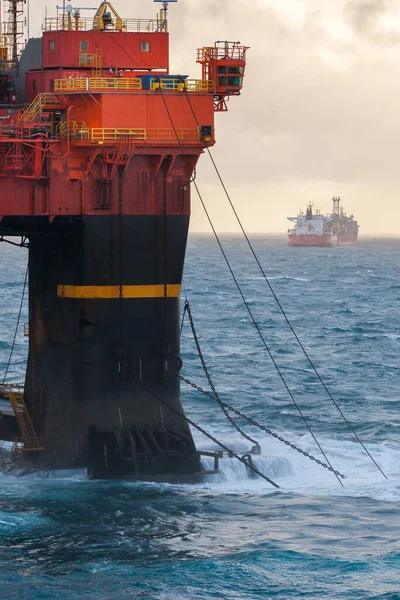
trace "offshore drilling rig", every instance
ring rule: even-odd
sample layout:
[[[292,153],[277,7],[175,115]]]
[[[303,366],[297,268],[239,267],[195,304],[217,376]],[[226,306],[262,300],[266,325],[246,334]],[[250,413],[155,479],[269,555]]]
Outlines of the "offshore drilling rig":
[[[14,413],[0,422],[0,439],[14,440],[13,458],[21,464],[58,469],[86,467],[94,477],[157,477],[167,475],[189,475],[200,471],[199,459],[180,400],[180,369],[179,300],[190,213],[190,183],[199,157],[207,146],[214,145],[214,113],[227,110],[227,98],[240,94],[243,83],[247,47],[235,42],[217,42],[196,52],[203,76],[199,80],[171,73],[169,66],[168,2],[164,2],[156,19],[122,18],[110,2],[103,2],[90,19],[70,4],[57,9],[57,16],[45,19],[42,36],[24,41],[24,2],[20,0],[3,1],[3,22],[0,49],[0,240],[18,237],[29,250],[29,349],[25,386],[0,385],[0,396],[10,401]]]

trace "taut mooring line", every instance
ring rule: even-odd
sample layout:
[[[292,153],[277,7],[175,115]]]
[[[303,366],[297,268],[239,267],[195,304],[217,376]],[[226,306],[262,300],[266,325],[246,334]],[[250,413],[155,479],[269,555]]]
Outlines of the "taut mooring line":
[[[298,336],[294,328],[278,298],[263,268],[251,242],[244,228],[226,187],[221,175],[212,155],[209,147],[205,145],[206,149],[234,214],[248,245],[253,255],[262,275],[268,286],[273,296],[293,335],[316,376],[323,388],[350,430],[353,434],[358,442],[377,468],[387,481],[388,477],[372,456],[354,429],[333,397],[322,378]],[[200,126],[198,120],[187,92],[186,88],[183,88],[192,113],[199,128]]]
[[[4,385],[5,381],[9,368],[14,349],[17,334],[19,326],[20,320],[23,304],[25,293],[28,275],[29,269],[29,257],[26,269],[23,289],[20,306],[19,310],[18,317],[13,340],[5,373],[3,379],[2,384]]]

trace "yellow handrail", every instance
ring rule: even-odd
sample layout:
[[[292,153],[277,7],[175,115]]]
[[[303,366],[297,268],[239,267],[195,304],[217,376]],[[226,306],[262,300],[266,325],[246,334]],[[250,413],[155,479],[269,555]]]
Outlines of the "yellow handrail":
[[[93,30],[93,18],[87,17],[78,17],[80,19],[68,18],[67,14],[56,17],[48,18],[45,19],[44,27],[44,31],[73,30],[86,31]],[[126,19],[122,19],[122,31],[127,32],[149,33],[162,31],[161,27],[165,22],[155,19],[142,19],[128,18]],[[117,31],[116,21],[114,19],[112,24],[107,26],[107,31]]]
[[[184,90],[192,92],[214,92],[214,83],[210,80],[205,80],[187,79],[183,80],[180,78],[152,78],[150,81],[150,90],[155,91],[158,89],[182,92]]]
[[[86,78],[80,77],[82,78],[69,78],[59,79],[54,81],[54,91],[57,92],[68,91],[72,92],[83,91],[134,91],[142,89],[142,80],[138,78],[105,78],[101,77],[95,78],[94,77]]]
[[[126,78],[122,77],[118,78],[94,77],[86,78],[82,77],[70,78],[58,79],[54,81],[54,92],[110,91],[137,91],[143,89],[141,78]],[[210,80],[201,80],[189,79],[183,80],[179,78],[168,79],[164,78],[152,78],[150,81],[150,91],[155,91],[161,89],[167,91],[181,92],[185,90],[191,92],[213,93],[214,89],[214,83]]]
[[[147,140],[156,141],[162,141],[177,142],[177,136],[180,141],[196,141],[200,140],[200,137],[198,129],[187,129],[177,128],[173,129],[165,128],[154,128],[148,130]]]
[[[60,132],[65,138],[69,134],[71,139],[82,140],[88,140],[88,134],[89,130],[86,122],[82,121],[71,121],[69,124],[67,121],[62,124],[64,126]]]
[[[146,129],[140,128],[136,128],[132,129],[128,128],[92,128],[87,131],[89,132],[88,137],[91,140],[95,142],[118,141],[131,139],[138,140],[146,140]]]
[[[59,99],[55,95],[47,93],[42,93],[37,95],[31,104],[29,105],[27,109],[18,114],[18,119],[19,123],[26,123],[36,121],[38,117],[40,117],[43,109],[47,106],[59,105],[60,103]]]
[[[37,435],[32,421],[24,400],[24,388],[20,385],[5,384],[0,386],[0,390],[5,398],[9,400],[12,407],[21,432],[24,445],[24,450],[39,450],[43,451],[45,449],[41,440]]]
[[[63,122],[58,126],[56,134],[59,139],[64,139],[68,133],[71,142],[104,143],[115,143],[127,141],[134,142],[143,142],[147,143],[156,142],[166,142],[173,144],[183,142],[195,142],[204,141],[198,129],[170,128],[93,128],[88,127],[85,122],[70,121],[69,126],[67,122]],[[213,140],[214,131],[210,139]]]

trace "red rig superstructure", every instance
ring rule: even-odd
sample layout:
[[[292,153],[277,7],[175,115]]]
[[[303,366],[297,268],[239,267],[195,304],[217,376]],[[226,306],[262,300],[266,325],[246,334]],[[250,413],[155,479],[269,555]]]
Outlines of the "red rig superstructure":
[[[14,444],[14,456],[24,463],[59,469],[85,467],[96,477],[153,477],[189,475],[200,470],[199,460],[187,422],[178,415],[183,412],[180,395],[179,299],[190,213],[190,180],[203,149],[214,144],[214,112],[226,110],[226,98],[241,93],[247,48],[232,42],[220,42],[198,51],[197,61],[203,66],[201,81],[170,73],[166,1],[157,19],[123,19],[109,2],[103,2],[93,18],[84,18],[70,5],[58,17],[46,19],[42,37],[29,40],[17,63],[11,58],[13,43],[4,38],[0,57],[0,236],[20,236],[29,248],[29,354],[24,390],[10,386],[1,387],[2,397],[10,399],[23,437]],[[0,438],[13,437],[3,423]],[[8,1],[16,11],[24,2]]]

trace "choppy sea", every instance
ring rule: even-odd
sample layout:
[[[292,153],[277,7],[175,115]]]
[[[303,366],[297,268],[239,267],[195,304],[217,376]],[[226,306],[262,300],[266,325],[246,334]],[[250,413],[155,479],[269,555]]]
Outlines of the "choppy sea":
[[[336,410],[302,354],[275,303],[244,241],[238,236],[224,236],[222,242],[258,324],[303,413],[334,468],[346,475],[343,488],[330,472],[269,435],[244,424],[244,430],[258,440],[264,452],[254,464],[281,487],[278,491],[259,478],[251,478],[243,465],[232,459],[224,459],[219,476],[198,486],[88,480],[78,473],[60,473],[54,478],[0,476],[0,600],[127,600],[141,598],[162,600],[267,599],[400,600],[400,427],[399,394],[400,370],[400,239],[360,239],[356,245],[328,249],[287,247],[284,237],[253,236],[254,248],[290,320],[335,400],[388,479],[377,470]],[[323,458],[282,384],[240,298],[213,237],[196,235],[189,242],[184,282],[204,356],[220,397],[315,457]],[[0,245],[0,375],[2,380],[14,332],[26,268],[26,250]],[[251,445],[233,430],[216,404],[191,388],[181,388],[188,417],[226,444],[244,453]],[[183,374],[203,387],[207,385],[186,319],[182,333]],[[25,301],[13,359],[6,379],[23,382],[27,349],[22,326],[27,320],[27,305]],[[199,448],[211,449],[211,443],[195,430],[194,435]]]

